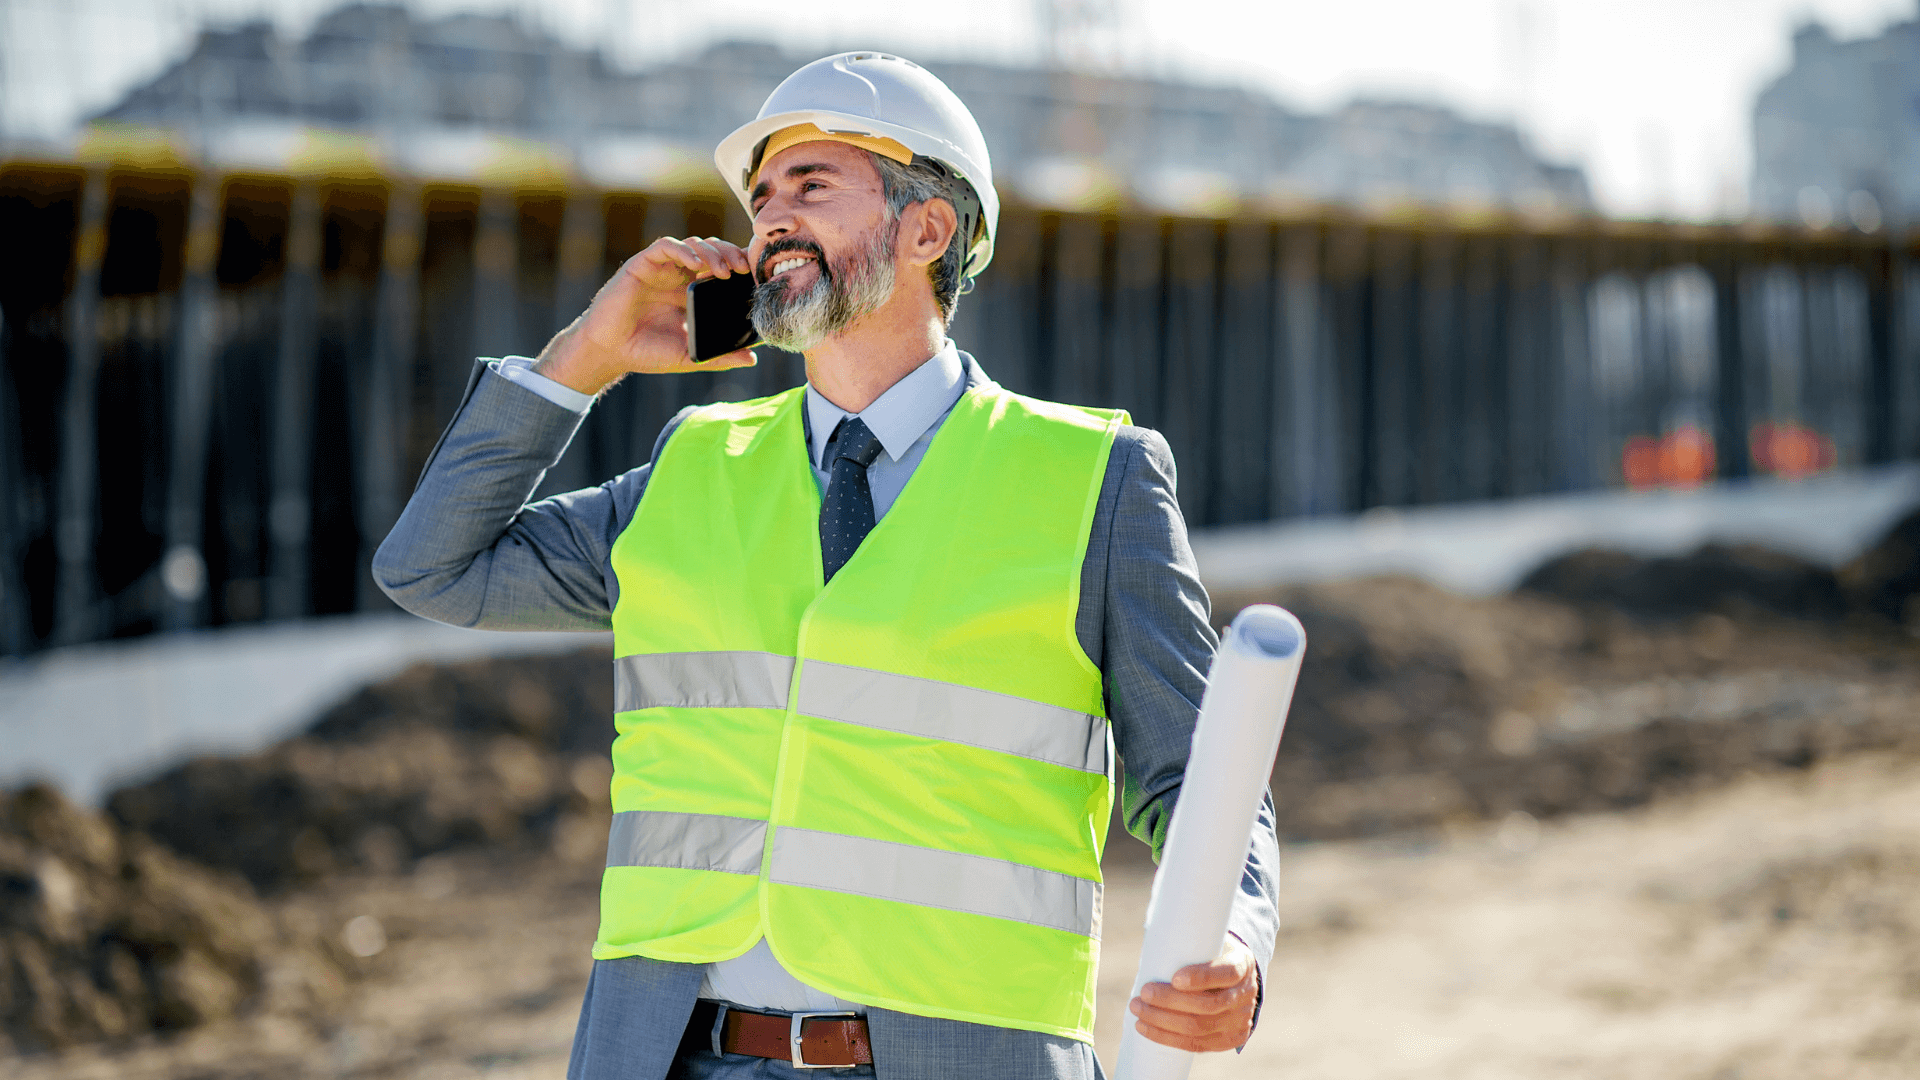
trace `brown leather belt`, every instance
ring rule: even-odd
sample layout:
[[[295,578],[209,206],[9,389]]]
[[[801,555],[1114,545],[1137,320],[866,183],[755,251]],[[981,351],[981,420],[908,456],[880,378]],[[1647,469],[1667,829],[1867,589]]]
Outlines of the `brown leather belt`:
[[[715,1020],[720,1022],[718,1049],[724,1052],[787,1061],[797,1068],[843,1068],[873,1063],[866,1018],[846,1013],[757,1013],[725,1008],[711,1001],[698,1001],[690,1019],[682,1048],[713,1049]]]

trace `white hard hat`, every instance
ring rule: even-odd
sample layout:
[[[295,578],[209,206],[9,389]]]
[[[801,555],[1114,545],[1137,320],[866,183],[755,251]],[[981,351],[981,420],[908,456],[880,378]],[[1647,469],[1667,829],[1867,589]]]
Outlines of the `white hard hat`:
[[[879,52],[848,52],[816,60],[790,75],[771,93],[756,118],[723,139],[715,151],[715,165],[752,217],[751,190],[769,138],[791,126],[812,124],[826,134],[891,140],[905,147],[915,158],[932,160],[963,183],[952,184],[963,233],[974,237],[960,272],[963,280],[977,275],[991,260],[999,207],[985,141],[969,110],[943,82],[913,62]],[[968,204],[975,199],[978,204],[977,225]]]

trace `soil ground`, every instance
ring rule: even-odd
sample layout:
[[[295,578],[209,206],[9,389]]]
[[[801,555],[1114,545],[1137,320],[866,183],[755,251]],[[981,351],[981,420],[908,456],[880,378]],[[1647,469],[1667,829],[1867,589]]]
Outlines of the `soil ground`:
[[[1869,752],[1615,813],[1501,821],[1399,838],[1295,844],[1283,857],[1283,934],[1271,969],[1263,1023],[1243,1055],[1209,1055],[1194,1068],[1195,1080],[1284,1076],[1306,1080],[1500,1080],[1538,1077],[1652,1080],[1872,1079],[1920,1076],[1920,760]],[[342,1013],[321,1025],[267,1018],[219,1023],[176,1037],[11,1061],[7,1073],[23,1080],[446,1077],[550,1078],[562,1075],[593,934],[595,873],[591,860],[464,853],[428,859],[406,876],[340,878],[280,902],[341,926],[361,914],[379,919],[388,940]],[[1138,844],[1122,838],[1111,847],[1098,1047],[1112,1066],[1151,872]]]
[[[1920,1077],[1920,612],[1920,513],[1852,575],[1744,548],[1651,562],[1576,552],[1513,596],[1466,599],[1402,577],[1216,595],[1217,612],[1275,599],[1301,615],[1312,642],[1273,779],[1283,853],[1280,935],[1260,1029],[1244,1053],[1203,1057],[1193,1076],[1408,1080],[1871,1080]],[[457,1077],[561,1077],[585,980],[607,827],[607,656],[589,653],[412,669],[345,699],[304,734],[254,756],[198,760],[113,795],[107,816],[64,811],[45,793],[0,806],[0,1010],[0,1074],[25,1080]],[[1152,872],[1143,846],[1117,832],[1109,849],[1098,1050],[1114,1064]],[[99,851],[149,852],[181,895],[226,899],[173,905]],[[322,967],[304,998],[286,986],[294,952]],[[236,990],[189,963],[203,944],[234,973]],[[173,1032],[87,1043],[88,1037],[171,1027]],[[106,1026],[93,1013],[154,1021]],[[215,933],[238,918],[258,933]],[[62,986],[75,1008],[51,1008]]]

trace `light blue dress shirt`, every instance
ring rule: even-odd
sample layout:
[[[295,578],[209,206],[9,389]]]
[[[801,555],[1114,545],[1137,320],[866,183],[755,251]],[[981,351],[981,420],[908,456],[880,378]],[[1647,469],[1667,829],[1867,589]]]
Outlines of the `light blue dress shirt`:
[[[884,516],[898,497],[965,387],[965,369],[955,345],[949,338],[939,352],[897,382],[859,414],[850,414],[826,399],[809,382],[805,394],[809,454],[815,478],[824,497],[830,481],[828,456],[841,420],[857,415],[880,440],[884,453],[867,468],[876,521]],[[866,1012],[864,1006],[819,991],[798,980],[777,961],[764,938],[741,957],[709,964],[698,996],[761,1010]],[[567,409],[584,414],[594,399],[535,373],[530,358],[514,356],[495,362],[495,369],[504,377]]]
[[[965,370],[956,346],[949,338],[938,352],[892,386],[860,413],[852,414],[834,405],[808,383],[805,391],[810,461],[823,497],[830,483],[830,463],[826,458],[841,420],[856,414],[880,440],[885,454],[868,468],[868,477],[877,521],[884,517],[912,475],[942,423],[964,390]],[[491,362],[498,374],[573,412],[586,413],[595,399],[533,372],[533,358],[511,356]]]
[[[905,486],[949,412],[964,391],[965,372],[956,346],[949,339],[940,351],[893,385],[859,414],[850,414],[826,399],[809,383],[806,389],[809,451],[816,479],[824,496],[830,482],[830,457],[837,426],[844,418],[857,415],[880,440],[884,453],[867,468],[876,521],[884,517]]]

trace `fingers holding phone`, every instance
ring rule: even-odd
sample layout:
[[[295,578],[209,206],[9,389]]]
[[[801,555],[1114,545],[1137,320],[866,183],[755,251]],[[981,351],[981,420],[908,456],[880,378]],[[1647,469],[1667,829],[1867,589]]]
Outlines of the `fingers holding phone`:
[[[745,250],[720,238],[663,238],[631,257],[600,290],[586,312],[551,340],[534,368],[547,377],[584,393],[597,394],[629,372],[657,373],[742,367],[755,363],[752,354],[744,349],[721,355],[696,367],[690,356],[686,315],[688,286],[696,281],[745,275],[750,281],[750,267]]]
[[[751,267],[745,249],[715,237],[678,239],[664,236],[628,262],[631,268],[636,260],[642,262],[635,276],[648,286],[661,289],[675,288],[683,289],[693,281],[710,277],[726,278],[736,273],[751,275]]]

